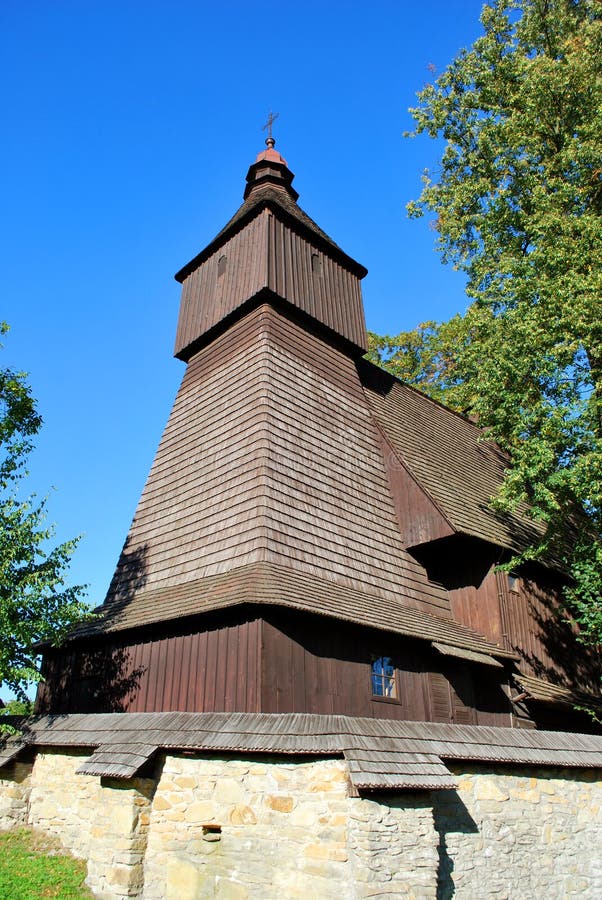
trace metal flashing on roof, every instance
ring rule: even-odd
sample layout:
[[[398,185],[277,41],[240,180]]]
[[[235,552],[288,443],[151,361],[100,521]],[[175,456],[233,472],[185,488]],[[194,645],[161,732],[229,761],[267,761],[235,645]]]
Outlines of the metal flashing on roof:
[[[447,656],[451,656],[468,661],[498,668],[503,668],[503,664],[498,660],[487,654],[477,652],[463,648],[458,647],[448,644],[436,642],[432,642],[432,647],[442,654]]]

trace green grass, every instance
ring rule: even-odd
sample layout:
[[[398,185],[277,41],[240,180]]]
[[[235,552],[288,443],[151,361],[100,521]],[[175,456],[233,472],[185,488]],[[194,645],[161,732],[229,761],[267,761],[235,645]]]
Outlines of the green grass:
[[[29,829],[21,829],[16,831],[0,832],[0,899],[5,900],[87,900],[93,896],[85,886],[86,864],[66,854],[53,839]]]

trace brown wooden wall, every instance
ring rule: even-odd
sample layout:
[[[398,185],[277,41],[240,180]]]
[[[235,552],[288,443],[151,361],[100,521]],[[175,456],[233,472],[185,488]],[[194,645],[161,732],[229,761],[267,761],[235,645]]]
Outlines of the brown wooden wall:
[[[294,231],[269,210],[265,208],[239,232],[235,234],[184,280],[175,345],[175,354],[184,360],[188,358],[195,343],[216,325],[264,289],[268,289],[358,347],[366,350],[367,338],[359,278],[307,239]]]
[[[410,473],[402,459],[382,429],[377,426],[388,477],[399,525],[403,546],[409,548],[450,536],[454,533],[453,529],[424,490]]]
[[[319,321],[357,346],[367,350],[367,338],[360,284],[358,277],[281,221],[276,215],[271,214],[269,220],[269,276],[268,287],[281,297]]]
[[[503,725],[510,724],[509,709],[497,673],[443,659],[424,642],[409,640],[307,614],[295,614],[273,610],[266,619],[223,620],[201,630],[189,629],[167,635],[131,635],[129,642],[115,639],[103,646],[91,645],[52,651],[46,655],[43,673],[46,681],[38,691],[37,713],[173,711],[242,711],[332,713],[383,718]],[[370,663],[374,655],[391,656],[399,671],[399,699],[395,701],[372,697]]]
[[[339,714],[370,717],[477,724],[510,725],[510,710],[497,673],[484,667],[445,660],[425,643],[388,635],[374,630],[358,628],[310,616],[295,616],[294,621],[285,615],[271,615],[263,621],[261,707],[264,712],[285,712],[302,711],[320,714]],[[399,671],[399,697],[397,701],[372,697],[370,659],[381,655],[390,656]]]
[[[40,686],[36,709],[41,713],[120,711],[124,712],[161,711],[259,711],[260,619],[250,620],[223,623],[217,627],[166,636],[134,636],[129,643],[113,639],[109,644],[54,651],[46,655],[43,672],[46,683]]]
[[[510,590],[507,574],[499,572],[496,577],[504,632],[507,637],[507,646],[519,655],[522,661],[521,668],[526,672],[553,682],[597,692],[599,688],[599,664],[592,650],[586,650],[577,642],[577,629],[568,623],[561,604],[561,587],[551,574],[536,570],[519,576],[514,590]]]
[[[506,641],[506,637],[502,621],[499,595],[500,587],[498,578],[493,570],[489,569],[484,577],[475,560],[472,560],[473,578],[467,574],[466,583],[457,587],[450,587],[449,593],[452,618],[478,631],[494,642],[510,649]],[[466,559],[465,570],[469,570],[471,566],[471,561]]]
[[[201,336],[267,285],[267,211],[263,211],[240,232],[236,234],[186,278],[183,284],[174,353],[186,358],[185,350]],[[219,260],[224,256],[227,260],[223,273],[218,275]]]
[[[508,575],[504,572],[496,572],[493,566],[483,575],[483,568],[490,564],[486,558],[473,555],[472,569],[469,561],[459,567],[464,573],[464,584],[458,586],[448,585],[452,617],[462,623],[474,628],[491,640],[517,653],[520,658],[522,671],[552,682],[579,688],[596,690],[597,675],[592,653],[585,653],[576,640],[576,630],[565,621],[560,601],[561,586],[558,578],[540,568],[518,575],[514,590],[510,589]]]

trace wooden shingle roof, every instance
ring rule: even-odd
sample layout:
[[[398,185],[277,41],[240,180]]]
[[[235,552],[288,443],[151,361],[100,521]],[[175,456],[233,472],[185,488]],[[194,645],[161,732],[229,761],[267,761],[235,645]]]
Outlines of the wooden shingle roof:
[[[175,589],[255,563],[268,563],[390,601],[449,619],[449,603],[443,587],[429,582],[425,572],[403,547],[378,438],[352,359],[296,326],[265,303],[247,315],[190,361],[139,503],[107,600],[107,606],[126,609],[141,592]]]
[[[74,638],[134,628],[244,604],[273,605],[328,616],[485,655],[516,658],[476,632],[452,620],[445,588],[429,581],[422,567],[403,547],[378,434],[352,358],[311,335],[265,304],[248,314],[190,361],[140,502],[100,618],[74,633]]]
[[[599,714],[602,710],[602,699],[599,694],[596,695],[555,683],[548,680],[525,674],[518,670],[514,675],[514,679],[526,693],[528,699],[567,707],[573,709],[580,706],[589,709],[593,709]]]
[[[401,598],[392,594],[386,601],[377,595],[344,586],[298,572],[291,568],[267,563],[256,563],[234,569],[227,573],[193,581],[173,587],[137,592],[131,602],[124,605],[108,603],[104,610],[99,610],[100,617],[80,627],[75,634],[80,637],[123,630],[243,605],[276,606],[325,616],[430,642],[441,652],[462,648],[461,656],[480,663],[495,665],[494,657],[517,659],[515,654],[487,640],[477,632],[451,620],[441,618],[407,606]]]
[[[18,734],[0,739],[0,769],[11,762],[28,746],[28,742]]]
[[[468,422],[363,361],[357,362],[364,330],[359,280],[367,271],[348,256],[299,208],[286,164],[273,150],[264,152],[249,172],[245,202],[213,241],[176,275],[184,284],[179,345],[187,368],[99,618],[75,632],[74,638],[130,629],[246,604],[276,606],[314,613],[429,641],[439,648],[459,648],[471,662],[495,664],[493,657],[516,658],[472,630],[452,620],[447,590],[433,580],[405,547],[383,447],[382,433],[452,530],[516,550],[535,526],[523,517],[496,517],[490,506],[507,462],[494,447],[479,442],[479,431]],[[313,248],[320,248],[353,275],[352,284],[318,258],[313,271]],[[231,240],[221,277],[217,249]],[[281,233],[268,218],[292,225]],[[300,233],[310,242],[301,249],[294,242]]]
[[[307,234],[316,244],[334,257],[360,278],[367,274],[367,269],[343,251],[339,245],[317,225],[311,217],[300,207],[282,187],[270,183],[257,186],[226,224],[205,248],[177,272],[175,277],[178,282],[183,282],[185,278],[222,246],[231,236],[242,228],[264,208],[269,208],[303,233]]]
[[[458,489],[479,498],[465,509],[448,503],[450,518],[484,538],[502,539],[484,505],[502,471],[497,456],[478,443],[478,429],[372,367],[360,366],[342,352],[306,332],[265,304],[248,314],[190,361],[140,502],[109,593],[97,620],[75,631],[74,638],[126,630],[242,605],[277,606],[322,615],[427,641],[471,655],[472,662],[493,662],[495,658],[517,658],[476,632],[452,620],[445,588],[429,581],[421,565],[403,548],[375,418],[436,490],[430,459],[436,457]],[[467,482],[484,457],[484,472]],[[440,503],[445,504],[447,494],[440,488]],[[455,455],[446,444],[462,447]]]
[[[468,726],[304,714],[190,713],[167,712],[162,713],[68,715],[25,720],[22,747],[61,747],[90,748],[93,752],[77,771],[84,774],[131,778],[156,752],[184,750],[201,754],[222,753],[266,753],[293,756],[305,755],[344,756],[348,762],[351,781],[356,790],[409,789],[438,789],[455,787],[456,779],[445,763],[452,761],[585,768],[602,768],[602,737],[598,736],[482,726]]]
[[[400,461],[416,480],[454,532],[475,537],[513,551],[519,551],[542,536],[543,526],[528,517],[526,507],[513,514],[500,514],[492,509],[491,500],[498,492],[510,460],[495,444],[483,440],[483,433],[476,425],[377,367],[363,360],[359,364],[360,375],[372,413],[399,456]]]

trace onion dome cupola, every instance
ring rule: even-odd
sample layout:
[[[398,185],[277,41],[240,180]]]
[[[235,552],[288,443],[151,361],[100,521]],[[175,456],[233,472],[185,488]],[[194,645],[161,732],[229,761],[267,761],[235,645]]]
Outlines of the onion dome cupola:
[[[248,170],[243,204],[210,244],[175,275],[183,287],[174,355],[185,361],[254,305],[266,301],[285,307],[302,325],[343,348],[352,356],[360,356],[366,351],[367,339],[360,282],[368,271],[343,251],[297,204],[298,194],[292,186],[293,175],[271,136],[266,139],[267,149],[260,153]]]

